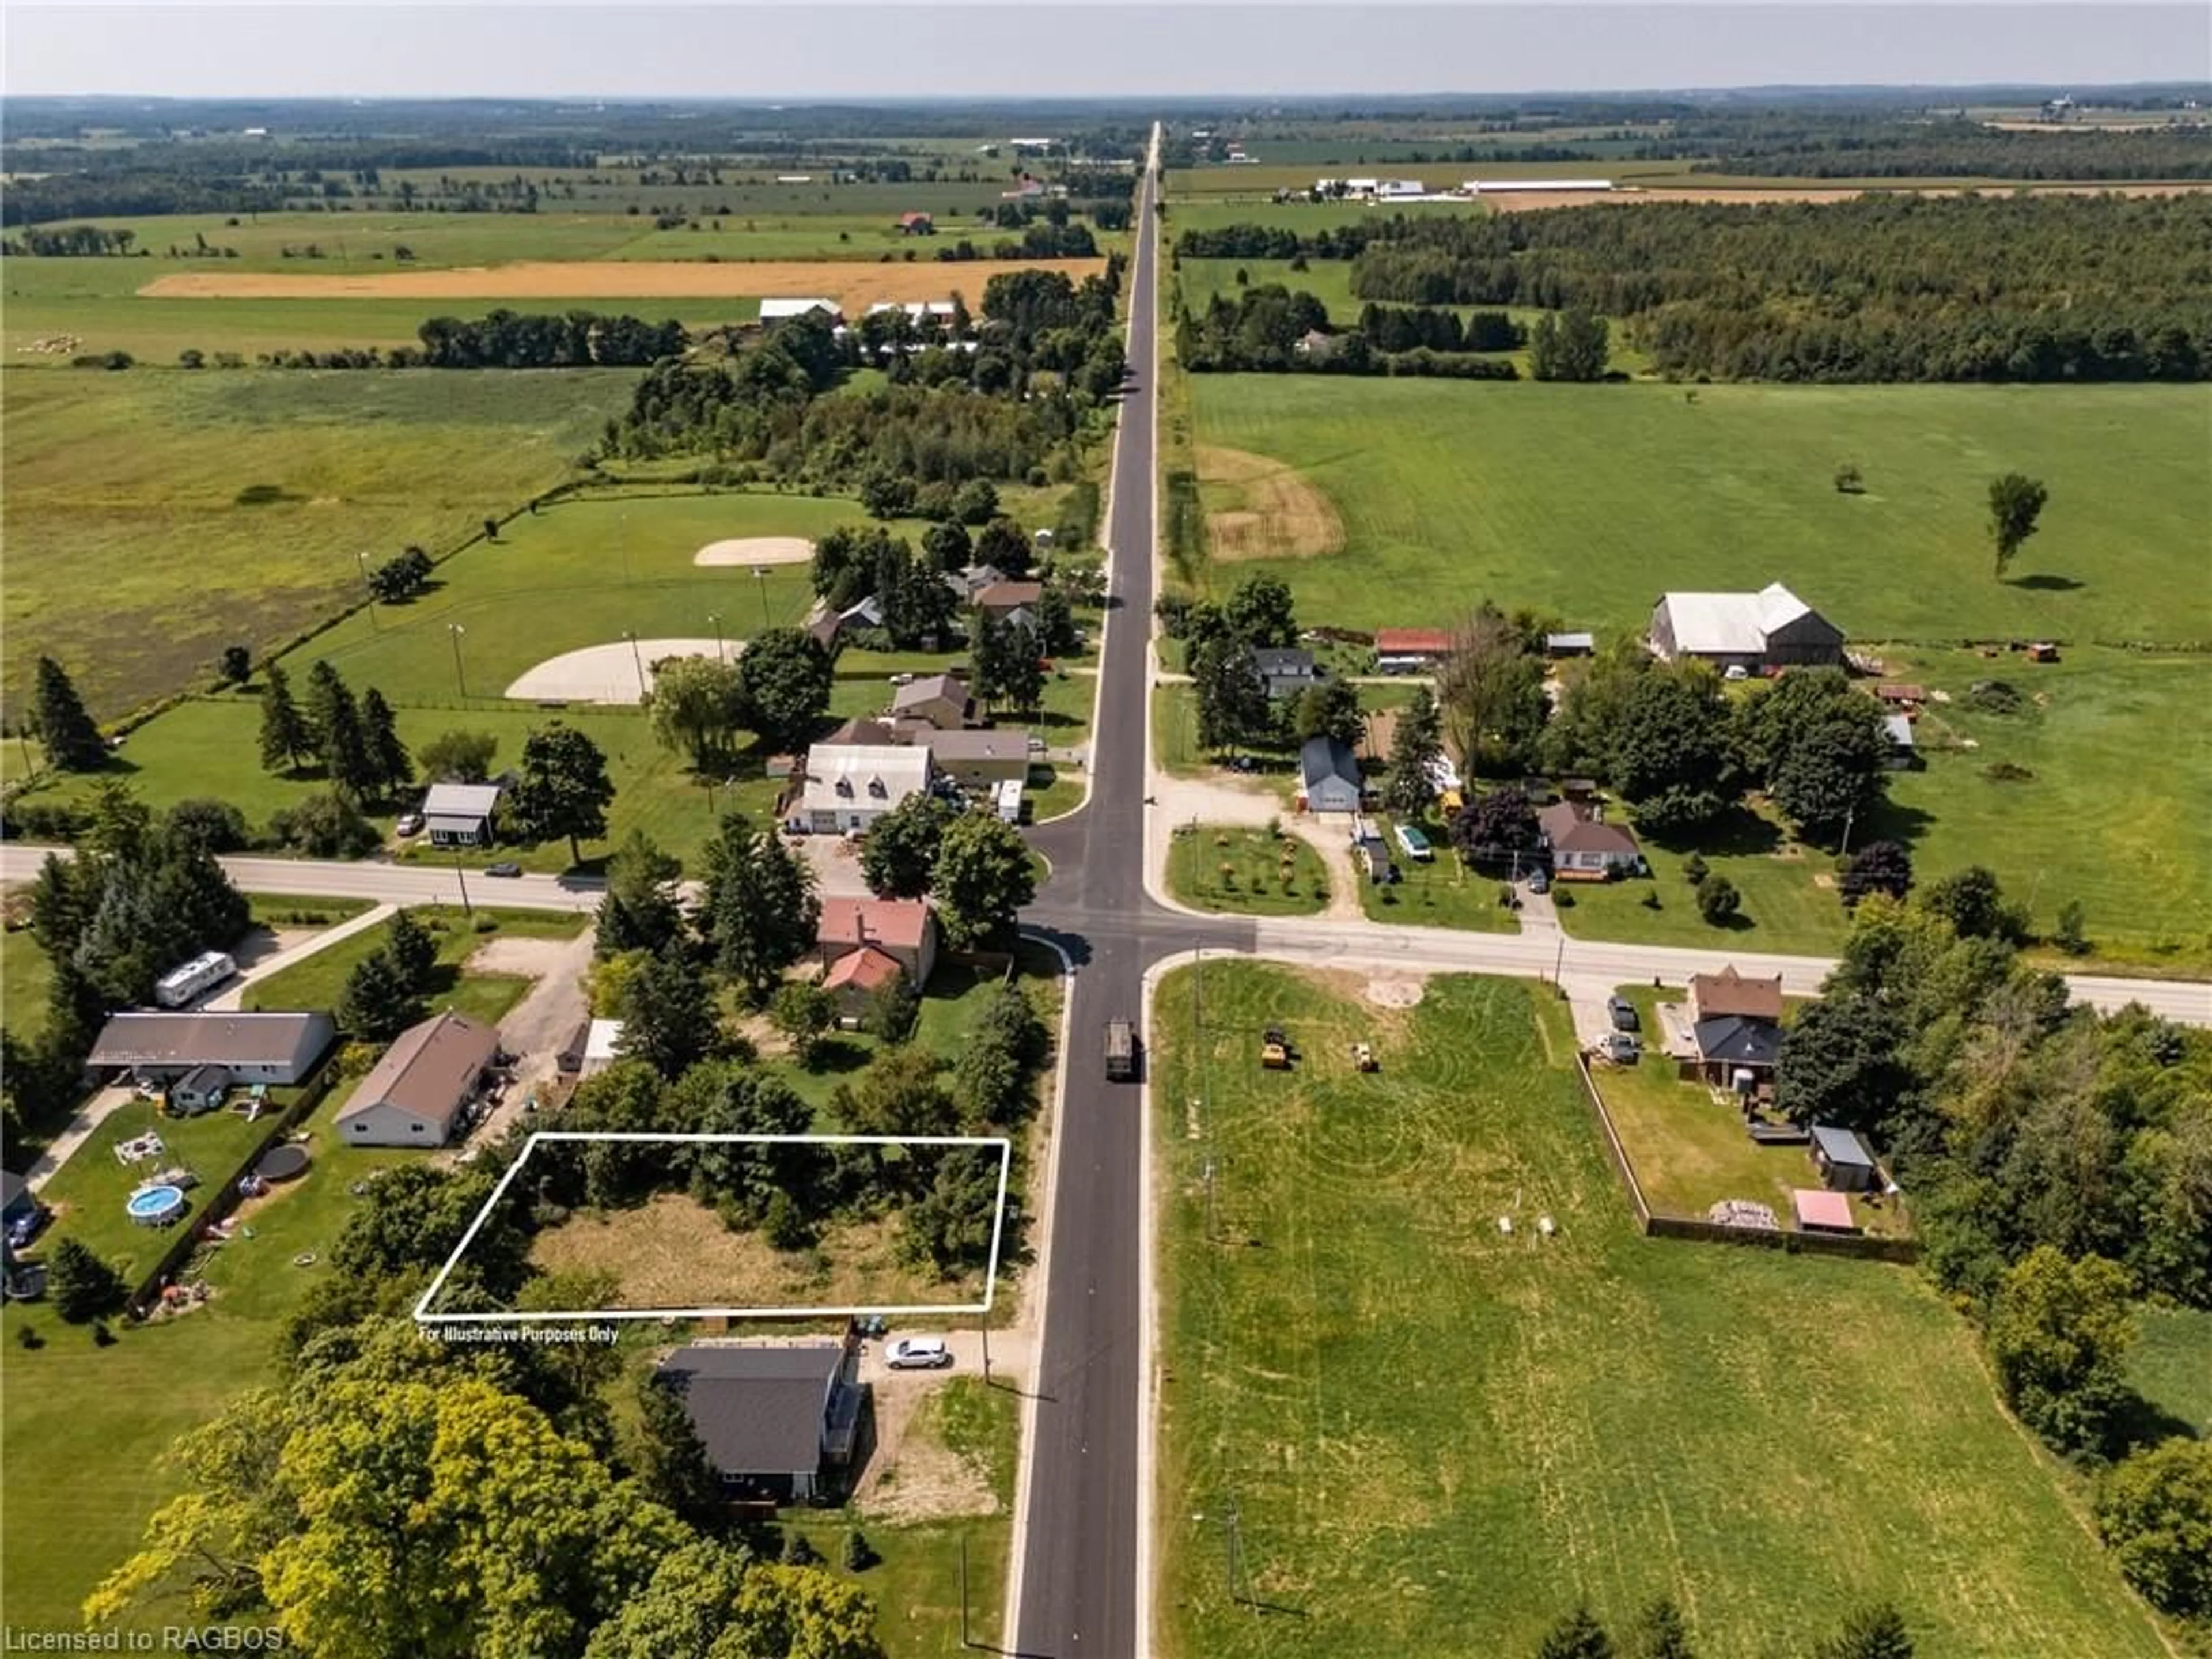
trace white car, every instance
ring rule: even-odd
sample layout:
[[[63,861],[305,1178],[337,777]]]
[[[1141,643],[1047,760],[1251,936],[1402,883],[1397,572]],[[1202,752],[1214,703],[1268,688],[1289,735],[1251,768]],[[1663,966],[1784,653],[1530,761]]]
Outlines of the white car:
[[[890,1369],[937,1369],[951,1366],[954,1358],[945,1340],[939,1338],[917,1337],[900,1339],[892,1342],[885,1352],[885,1363]]]

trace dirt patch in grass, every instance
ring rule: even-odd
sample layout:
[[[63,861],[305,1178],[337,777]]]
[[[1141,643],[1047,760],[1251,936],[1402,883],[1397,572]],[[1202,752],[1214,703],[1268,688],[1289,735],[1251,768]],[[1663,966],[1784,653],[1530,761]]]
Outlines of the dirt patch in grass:
[[[811,559],[814,544],[809,538],[796,537],[753,537],[720,540],[702,547],[694,556],[694,565],[710,567],[766,565],[805,562]]]
[[[945,299],[954,287],[979,296],[993,276],[1036,270],[1064,272],[1073,282],[1103,272],[1103,259],[1052,260],[867,264],[842,261],[659,262],[521,261],[490,267],[335,276],[213,271],[173,273],[140,289],[141,297],[263,299],[550,299],[817,296],[835,300],[849,313],[873,302]]]
[[[1341,551],[1345,544],[1345,526],[1329,498],[1296,470],[1268,457],[1233,449],[1203,446],[1196,452],[1202,485],[1229,504],[1206,514],[1207,535],[1212,557],[1226,561],[1311,557]]]
[[[896,1223],[885,1218],[831,1224],[811,1250],[785,1252],[772,1248],[757,1231],[731,1231],[712,1211],[681,1194],[661,1194],[635,1209],[580,1214],[538,1235],[532,1243],[531,1261],[549,1271],[610,1272],[619,1280],[612,1306],[631,1309],[700,1307],[829,1307],[953,1304],[976,1300],[979,1285],[937,1283],[902,1265],[896,1257]]]
[[[995,1514],[1000,1509],[984,1468],[947,1444],[938,1424],[943,1376],[889,1373],[871,1382],[877,1447],[854,1495],[860,1508],[872,1521],[903,1524]]]
[[[568,939],[495,937],[478,947],[469,957],[463,971],[471,974],[495,974],[539,979],[557,969],[574,946]]]
[[[1378,1006],[1393,1009],[1404,1009],[1418,1006],[1424,994],[1424,983],[1418,980],[1399,979],[1370,979],[1364,988],[1364,994],[1370,1002]]]

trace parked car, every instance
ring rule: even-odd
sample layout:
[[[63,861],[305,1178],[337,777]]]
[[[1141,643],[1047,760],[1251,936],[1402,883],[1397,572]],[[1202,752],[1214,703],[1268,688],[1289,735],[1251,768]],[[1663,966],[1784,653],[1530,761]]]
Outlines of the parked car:
[[[1635,1065],[1640,1059],[1640,1041],[1634,1036],[1615,1031],[1607,1036],[1603,1051],[1607,1059],[1619,1064]]]
[[[1551,883],[1547,872],[1540,867],[1532,872],[1528,881],[1528,890],[1533,894],[1542,895],[1548,892]]]
[[[1731,682],[1740,682],[1747,680],[1749,677],[1747,669],[1741,664],[1729,665],[1724,672],[1723,677],[1725,680]]]
[[[52,1212],[44,1203],[36,1203],[31,1210],[15,1218],[8,1227],[7,1242],[10,1249],[20,1251],[33,1241],[52,1217]]]
[[[945,1340],[939,1338],[918,1337],[899,1339],[890,1345],[885,1352],[885,1363],[890,1369],[937,1369],[949,1367],[954,1363],[954,1358]]]
[[[912,684],[917,677],[911,672],[902,672],[891,674],[889,678],[890,684],[896,687],[903,687]]]
[[[422,814],[416,812],[410,812],[399,816],[395,829],[400,837],[410,837],[420,833],[424,826],[424,819]]]
[[[1031,754],[1042,754],[1047,751],[1048,745],[1043,738],[1034,736],[1028,738],[1027,745],[1028,751]]]
[[[1249,774],[1258,771],[1258,762],[1254,757],[1244,755],[1238,755],[1231,758],[1227,763],[1228,769],[1239,774]]]
[[[1623,997],[1617,994],[1608,998],[1607,1009],[1612,1025],[1616,1032],[1632,1033],[1640,1031],[1640,1019],[1634,1006]]]
[[[523,871],[520,864],[513,861],[501,861],[488,866],[484,872],[487,877],[507,878],[521,877]]]

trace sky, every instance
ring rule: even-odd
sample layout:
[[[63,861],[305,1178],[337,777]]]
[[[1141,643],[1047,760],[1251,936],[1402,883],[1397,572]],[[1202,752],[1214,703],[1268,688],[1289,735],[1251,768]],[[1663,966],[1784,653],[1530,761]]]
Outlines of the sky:
[[[1534,4],[1094,6],[1035,0],[978,5],[823,3],[782,7],[545,3],[537,0],[428,5],[294,0],[277,5],[9,2],[0,13],[0,89],[6,93],[199,96],[576,96],[763,99],[1227,95],[1616,90],[1778,85],[2035,83],[2075,88],[2139,81],[2212,80],[2212,4],[2078,0],[2064,4],[1765,0],[1729,5],[1661,0],[1630,6],[1559,0]]]

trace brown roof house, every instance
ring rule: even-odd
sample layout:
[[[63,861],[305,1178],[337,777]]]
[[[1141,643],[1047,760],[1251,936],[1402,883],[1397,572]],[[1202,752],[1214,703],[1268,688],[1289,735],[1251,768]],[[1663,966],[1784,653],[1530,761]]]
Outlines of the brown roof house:
[[[896,690],[890,712],[894,720],[920,720],[941,732],[958,731],[977,723],[976,706],[965,682],[950,673],[922,676]]]
[[[165,1085],[210,1068],[222,1072],[223,1086],[234,1083],[298,1084],[312,1073],[335,1039],[332,1016],[325,1012],[128,1012],[115,1015],[105,1024],[87,1060],[94,1070],[128,1068],[137,1080]]]
[[[1744,976],[1730,963],[1717,974],[1696,974],[1689,980],[1688,993],[1692,1023],[1717,1018],[1740,1017],[1778,1025],[1783,1016],[1784,1002],[1780,975],[1769,978]]]
[[[1638,872],[1644,863],[1638,842],[1625,827],[1605,821],[1602,807],[1562,800],[1537,814],[1538,829],[1551,853],[1554,876],[1565,880],[1603,880]]]
[[[435,1147],[444,1145],[499,1050],[495,1030],[450,1011],[427,1018],[400,1035],[356,1089],[336,1120],[342,1142],[356,1146]]]
[[[834,969],[842,957],[870,948],[892,959],[912,978],[917,988],[926,985],[933,969],[939,946],[939,930],[933,910],[924,900],[824,896],[817,930],[817,951],[824,968]]]
[[[997,728],[989,730],[946,731],[927,734],[920,739],[927,744],[936,772],[967,789],[980,789],[1006,782],[1027,782],[1030,764],[1030,734],[1024,730]]]
[[[987,619],[997,623],[1016,623],[1033,628],[1037,627],[1037,611],[1043,594],[1042,584],[1034,580],[1003,580],[984,587],[975,592],[973,603]]]

